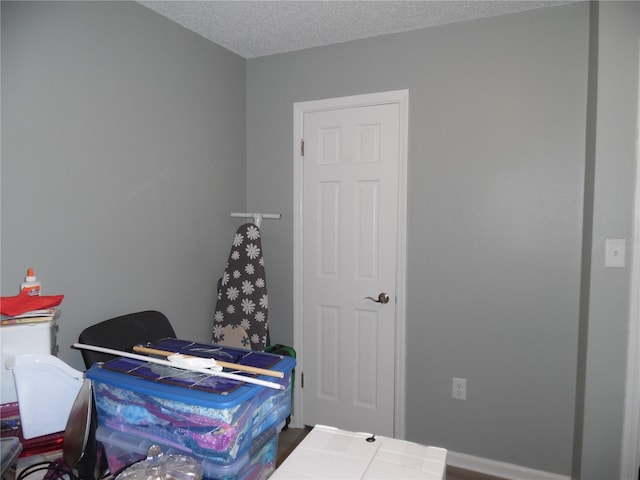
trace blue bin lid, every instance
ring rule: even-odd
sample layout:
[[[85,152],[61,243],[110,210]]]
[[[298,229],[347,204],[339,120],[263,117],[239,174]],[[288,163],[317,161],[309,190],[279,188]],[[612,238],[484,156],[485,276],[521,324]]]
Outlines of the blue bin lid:
[[[113,386],[170,400],[186,402],[216,408],[230,408],[257,395],[270,387],[262,386],[225,378],[195,373],[191,375],[171,375],[172,368],[123,357],[101,364],[94,364],[86,373],[86,378]],[[284,379],[261,375],[241,374],[289,386],[290,380],[286,375],[292,371],[296,363],[295,358],[267,353],[208,344],[203,344],[175,339],[165,339],[155,344],[149,345],[150,348],[229,361],[261,368],[266,368],[285,373]]]

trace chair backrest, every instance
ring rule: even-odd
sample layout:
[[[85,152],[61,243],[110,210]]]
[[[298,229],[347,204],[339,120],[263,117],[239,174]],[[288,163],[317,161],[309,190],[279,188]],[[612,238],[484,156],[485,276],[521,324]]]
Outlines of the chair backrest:
[[[125,315],[106,320],[86,328],[79,336],[79,343],[103,347],[122,351],[131,352],[134,346],[159,340],[163,338],[176,338],[175,331],[166,316],[160,312],[149,310]],[[105,362],[115,358],[113,355],[86,350],[80,350],[87,369],[96,362]]]

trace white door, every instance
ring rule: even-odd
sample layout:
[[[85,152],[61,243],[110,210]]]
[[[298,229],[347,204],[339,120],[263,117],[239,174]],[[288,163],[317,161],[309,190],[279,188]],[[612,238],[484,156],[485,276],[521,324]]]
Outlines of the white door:
[[[323,424],[354,431],[364,431],[392,437],[397,434],[395,401],[397,384],[398,278],[400,255],[398,232],[402,225],[399,186],[403,171],[401,135],[401,105],[396,102],[306,112],[303,116],[304,154],[302,158],[301,191],[301,283],[301,313],[303,373],[302,408],[304,423],[308,425]]]

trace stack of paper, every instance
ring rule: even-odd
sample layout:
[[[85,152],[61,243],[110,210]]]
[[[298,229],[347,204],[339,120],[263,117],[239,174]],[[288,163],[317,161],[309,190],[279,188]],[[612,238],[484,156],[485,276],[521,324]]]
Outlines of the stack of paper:
[[[37,323],[51,321],[59,316],[59,310],[55,308],[50,308],[46,309],[42,309],[29,311],[22,314],[14,315],[0,315],[0,325],[4,326],[9,325],[31,323]]]

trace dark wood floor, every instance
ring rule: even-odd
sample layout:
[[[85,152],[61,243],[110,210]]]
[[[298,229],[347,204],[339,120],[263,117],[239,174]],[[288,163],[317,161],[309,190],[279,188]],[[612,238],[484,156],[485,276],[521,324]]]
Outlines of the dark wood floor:
[[[465,470],[451,466],[447,466],[446,475],[446,480],[506,480],[501,478],[500,478],[476,472]]]
[[[276,467],[280,465],[282,462],[305,437],[311,429],[309,428],[305,429],[289,428],[280,433],[278,441],[278,455]],[[446,480],[504,480],[499,478],[465,470],[458,468],[447,466],[446,476]]]
[[[304,438],[311,429],[310,427],[304,429],[288,428],[279,434],[278,443],[278,451],[276,469],[282,462]]]

